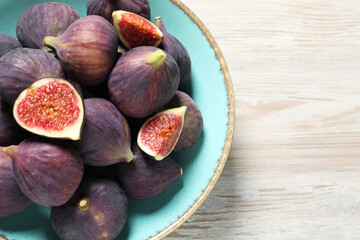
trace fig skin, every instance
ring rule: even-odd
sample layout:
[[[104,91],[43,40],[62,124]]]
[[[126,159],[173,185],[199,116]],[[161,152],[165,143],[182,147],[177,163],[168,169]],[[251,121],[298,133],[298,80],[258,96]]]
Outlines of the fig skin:
[[[132,49],[124,53],[119,59],[109,76],[108,85],[110,99],[121,112],[130,117],[137,118],[142,118],[150,115],[156,112],[168,102],[174,96],[179,84],[180,78],[179,69],[174,59],[164,51],[158,48],[149,46],[140,46]],[[152,57],[156,59],[150,59]]]
[[[113,240],[119,235],[126,221],[127,215],[127,209],[128,201],[124,191],[115,180],[97,175],[95,176],[87,176],[86,174],[79,187],[71,199],[64,205],[56,207],[52,207],[50,216],[53,228],[58,235],[63,240]]]
[[[10,155],[13,160],[13,170],[15,179],[21,190],[27,197],[37,204],[45,206],[58,206],[67,202],[75,192],[81,181],[84,171],[84,164],[79,153],[68,143],[63,141],[33,136],[26,139],[19,144],[10,146],[3,149],[6,153]]]
[[[118,37],[114,28],[110,23],[100,16],[93,15],[80,18],[70,25],[64,33],[57,37],[48,36],[44,38],[44,44],[48,49],[48,51],[57,56],[65,73],[68,77],[82,86],[91,87],[98,85],[106,80],[117,59]]]
[[[183,128],[179,140],[175,146],[174,151],[179,151],[184,150],[189,148],[196,143],[200,136],[202,132],[203,128],[203,118],[201,113],[197,105],[191,97],[186,93],[178,90],[173,98],[164,108],[171,108],[183,106],[187,106],[187,110],[185,114]]]
[[[129,126],[126,120],[119,110],[110,102],[101,98],[89,98],[84,100],[85,110],[85,124],[83,130],[81,139],[73,143],[80,153],[85,164],[95,166],[105,166],[120,162],[130,162],[133,158],[133,154],[131,150],[131,136]]]
[[[112,23],[112,13],[117,10],[122,10],[132,12],[141,16],[149,20],[150,20],[150,8],[148,0],[88,0],[86,5],[87,9],[87,15],[98,15],[103,17],[111,23]]]
[[[42,49],[43,45],[43,41],[45,36],[58,36],[62,34],[75,20],[79,19],[79,14],[71,7],[66,4],[55,2],[47,3],[39,3],[32,6],[25,10],[20,16],[17,22],[16,29],[17,38],[23,47]]]
[[[143,152],[136,143],[132,145],[132,150],[134,154],[134,159],[129,163],[121,163],[115,164],[116,175],[120,184],[124,189],[129,199],[140,200],[147,200],[156,197],[165,192],[178,177],[182,176],[182,169],[169,155],[161,161],[157,161],[152,157]]]
[[[189,80],[191,73],[191,59],[187,50],[183,44],[175,37],[169,33],[166,29],[164,24],[161,18],[157,17],[155,20],[156,25],[161,31],[163,33],[162,48],[172,56],[178,64],[180,72],[180,82],[179,86],[183,86]]]
[[[0,58],[8,52],[13,49],[22,47],[19,41],[9,35],[2,33],[0,33]]]
[[[61,78],[65,77],[61,66],[58,60],[50,54],[40,49],[21,48],[17,48],[12,50],[0,58],[0,97],[11,105],[13,105],[19,94],[37,80],[48,77]]]
[[[0,147],[0,217],[4,217],[12,215],[23,211],[33,203],[33,202],[24,195],[17,184],[14,177],[12,163],[12,158],[2,150],[2,147]]]
[[[16,122],[13,116],[12,111],[12,107],[7,103],[0,98],[0,146],[7,146],[20,143],[20,142],[26,138],[27,134],[27,132],[20,127]]]

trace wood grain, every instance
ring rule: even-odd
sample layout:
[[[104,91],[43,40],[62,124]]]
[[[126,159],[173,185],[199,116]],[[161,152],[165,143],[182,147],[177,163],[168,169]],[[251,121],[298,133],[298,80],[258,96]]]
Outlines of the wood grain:
[[[215,187],[203,204],[185,223],[165,238],[174,240],[185,239],[342,239],[360,239],[360,50],[360,2],[353,0],[286,0],[221,0],[182,0],[206,25],[215,38],[227,61],[233,82],[236,108],[236,118],[234,138],[229,157],[223,172]]]

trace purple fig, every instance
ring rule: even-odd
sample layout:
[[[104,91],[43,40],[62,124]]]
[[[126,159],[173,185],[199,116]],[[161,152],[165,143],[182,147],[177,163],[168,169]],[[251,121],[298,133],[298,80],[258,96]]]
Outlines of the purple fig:
[[[183,92],[178,90],[173,98],[164,108],[173,108],[182,106],[186,106],[187,110],[185,114],[183,128],[179,139],[175,146],[174,151],[184,150],[190,147],[195,144],[202,132],[203,128],[203,120],[202,115],[198,107],[192,98],[187,94]]]
[[[111,23],[112,23],[112,13],[117,10],[122,10],[132,12],[137,14],[149,20],[150,18],[150,8],[148,0],[87,0],[87,15],[98,15],[103,17]]]
[[[76,192],[70,200],[64,205],[56,207],[52,207],[50,216],[54,230],[62,240],[113,240],[119,235],[126,221],[127,215],[127,207],[128,201],[124,191],[115,180],[109,178],[97,176],[85,176]]]
[[[12,215],[21,212],[31,205],[33,202],[23,194],[16,182],[13,172],[12,161],[11,157],[7,154],[0,148],[0,217],[4,217]]]
[[[4,151],[12,157],[13,161],[13,169],[16,181],[23,193],[35,203],[45,206],[58,206],[67,202],[74,193],[79,185],[83,175],[84,169],[84,165],[80,155],[70,144],[64,141],[35,137],[29,137],[18,145],[14,145],[4,148]]]
[[[83,86],[89,87],[98,85],[106,79],[117,59],[118,37],[114,28],[110,23],[100,16],[87,16],[77,20],[72,24],[68,28],[63,34],[58,37],[49,36],[44,38],[44,46],[48,47],[50,52],[57,56],[65,72],[69,78]]]
[[[3,100],[13,105],[19,94],[35,82],[40,79],[48,77],[61,78],[65,78],[63,71],[59,62],[56,58],[42,50],[38,49],[21,48],[17,48],[12,50],[0,58],[0,95]]]
[[[3,146],[7,146],[20,143],[23,139],[24,140],[27,134],[16,122],[13,116],[13,110],[11,106],[0,98],[0,145]]]
[[[170,54],[175,60],[177,63],[179,67],[180,73],[180,82],[179,86],[183,86],[188,80],[190,78],[191,72],[191,60],[189,54],[187,50],[181,42],[175,37],[168,32],[167,31],[163,22],[161,18],[157,17],[155,21],[156,26],[160,29],[163,34],[162,46],[164,50]]]
[[[84,100],[85,110],[85,125],[83,130],[81,139],[73,143],[82,156],[85,164],[95,166],[105,166],[120,162],[127,162],[133,160],[133,154],[130,148],[131,137],[129,127],[126,120],[115,106],[110,102],[101,98],[89,98]]]
[[[17,48],[22,47],[20,43],[14,38],[6,34],[0,33],[0,57],[4,55],[11,50]]]
[[[160,161],[156,160],[142,151],[136,144],[133,144],[132,148],[134,155],[134,159],[129,163],[120,163],[116,164],[116,175],[120,184],[124,189],[128,197],[128,198],[138,200],[145,200],[153,198],[165,192],[170,187],[174,180],[181,176],[182,176],[182,168],[169,156]]]
[[[174,59],[164,51],[155,47],[143,46],[134,48],[128,51],[121,56],[110,74],[108,84],[110,99],[117,107],[121,112],[130,117],[136,118],[140,118],[148,116],[156,112],[168,102],[174,96],[179,84],[180,78],[179,69]]]
[[[16,29],[17,38],[23,47],[34,48],[39,48],[39,49],[43,47],[43,41],[45,36],[58,36],[62,34],[75,20],[79,19],[79,14],[71,7],[65,4],[56,2],[52,2],[50,3],[39,3],[32,6],[24,11],[19,18],[17,22]]]

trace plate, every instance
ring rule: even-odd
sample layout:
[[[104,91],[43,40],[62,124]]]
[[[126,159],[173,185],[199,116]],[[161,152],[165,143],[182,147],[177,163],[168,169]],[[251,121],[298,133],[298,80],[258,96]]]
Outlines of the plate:
[[[229,72],[224,58],[216,42],[206,27],[193,12],[180,1],[174,0],[149,0],[151,11],[151,20],[154,21],[155,17],[160,16],[169,32],[180,40],[188,50],[192,61],[192,69],[191,78],[182,90],[188,93],[194,99],[203,115],[204,123],[203,133],[197,143],[189,149],[181,152],[172,153],[172,157],[183,167],[183,176],[175,181],[167,192],[153,199],[145,201],[137,201],[129,200],[129,209],[128,218],[123,230],[117,239],[135,240],[148,239],[161,239],[178,227],[195,212],[212,190],[224,167],[230,148],[233,136],[235,112],[233,89]],[[9,239],[24,240],[54,240],[58,238],[52,228],[49,215],[51,209],[34,204],[21,213],[0,219],[0,233]],[[15,28],[17,19],[24,10],[37,3],[48,1],[34,0],[0,0],[0,32],[16,37]],[[86,0],[61,0],[60,2],[70,5],[82,16],[86,16]]]

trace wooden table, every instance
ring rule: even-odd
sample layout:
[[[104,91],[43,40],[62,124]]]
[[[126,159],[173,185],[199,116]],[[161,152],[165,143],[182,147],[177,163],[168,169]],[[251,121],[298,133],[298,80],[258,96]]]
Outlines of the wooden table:
[[[277,239],[360,239],[360,39],[360,2],[356,0],[221,0],[182,0],[186,5],[203,21],[215,38],[227,61],[232,78],[236,103],[236,119],[233,144],[224,171],[212,192],[195,214],[165,239],[186,239]]]

